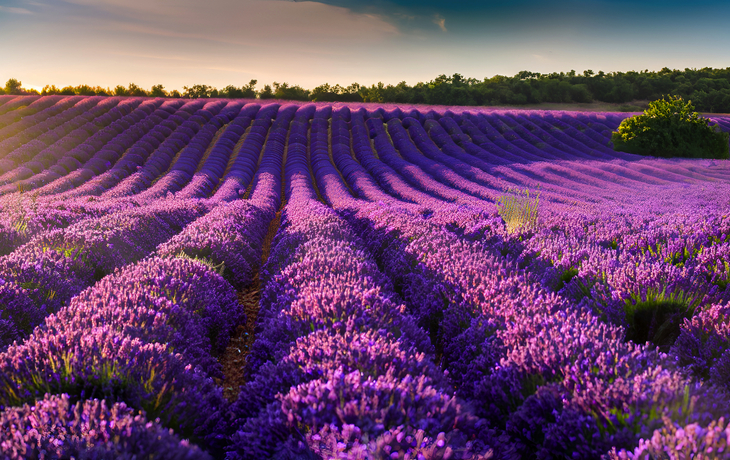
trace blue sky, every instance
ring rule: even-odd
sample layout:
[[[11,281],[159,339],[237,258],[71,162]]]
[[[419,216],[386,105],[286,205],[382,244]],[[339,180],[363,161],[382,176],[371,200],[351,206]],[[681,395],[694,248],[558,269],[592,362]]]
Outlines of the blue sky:
[[[277,0],[0,0],[0,80],[16,77],[27,87],[58,86],[87,84],[113,87],[133,82],[147,89],[157,83],[174,90],[200,82],[221,88],[229,84],[240,86],[255,78],[262,84],[279,81],[311,88],[321,83],[362,84],[429,81],[439,75],[456,73],[480,79],[498,74],[513,75],[522,70],[541,72],[594,70],[615,71],[673,68],[729,67],[730,63],[730,27],[725,26],[730,8],[725,2],[629,1],[539,1],[337,0],[305,1]]]

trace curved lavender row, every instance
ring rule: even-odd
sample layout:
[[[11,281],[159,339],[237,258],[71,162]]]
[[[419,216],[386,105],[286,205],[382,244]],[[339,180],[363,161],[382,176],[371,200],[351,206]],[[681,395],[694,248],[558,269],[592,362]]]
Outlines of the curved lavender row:
[[[382,190],[370,173],[353,158],[350,143],[350,132],[347,121],[352,116],[349,107],[343,107],[333,112],[331,120],[331,148],[333,161],[345,180],[359,197],[372,201],[400,202],[400,198],[395,198]],[[366,152],[365,150],[370,149],[369,140],[366,145],[353,139],[355,143],[355,150],[360,149],[361,157],[372,159],[372,151]],[[363,135],[364,125],[361,121],[359,133]],[[426,194],[421,195],[430,198]]]
[[[479,131],[476,127],[463,117],[459,117],[460,127],[453,117],[444,116],[439,118],[439,122],[448,135],[452,138],[452,141],[460,147],[464,153],[469,155],[488,165],[495,165],[510,164],[511,162],[508,158],[512,155],[502,150],[494,144],[489,144],[492,151],[488,151],[476,144],[472,139],[463,129],[468,131],[466,127],[471,127],[473,132]],[[485,136],[481,134],[485,142],[488,141]],[[502,154],[507,154],[506,158],[501,157]],[[486,168],[485,171],[489,171],[490,168]],[[428,126],[433,126],[430,122]],[[436,143],[436,138],[432,138]]]
[[[579,129],[585,126],[573,117],[557,117],[563,113],[559,112],[555,114],[548,112],[543,115],[542,119],[551,124],[570,137],[590,148],[594,149],[603,153],[609,158],[622,157],[620,156],[628,157],[627,153],[617,152],[611,148],[610,144],[602,140],[597,141],[587,134],[585,129]]]
[[[16,180],[12,176],[13,171],[20,179],[30,177],[21,175],[22,168],[16,166],[20,163],[26,163],[26,169],[38,166],[32,162],[42,160],[37,155],[42,151],[65,136],[116,106],[119,101],[113,99],[89,98],[84,100],[72,108],[54,117],[47,119],[9,139],[2,144],[9,144],[8,153],[0,163],[4,165],[2,170],[7,171],[1,178],[3,182]]]
[[[488,119],[503,135],[514,143],[519,144],[522,149],[528,152],[541,155],[545,157],[549,160],[582,160],[588,158],[593,158],[593,156],[582,154],[569,146],[556,140],[552,135],[552,131],[549,132],[533,124],[525,117],[521,114],[517,115],[507,111],[499,116],[494,116]],[[601,155],[599,152],[598,159],[607,159],[606,155]]]
[[[0,95],[0,106],[4,105],[5,104],[18,97],[20,96],[12,95]]]
[[[478,120],[482,121],[477,125],[492,138],[499,139],[503,139],[520,151],[532,156],[539,161],[548,161],[556,159],[565,159],[570,160],[583,159],[585,155],[577,155],[576,152],[565,148],[553,150],[549,152],[542,149],[550,134],[541,131],[542,137],[535,143],[536,136],[528,136],[529,131],[513,120],[509,119],[503,112],[497,112],[488,114],[478,114]],[[524,137],[532,138],[532,143],[524,139]]]
[[[127,164],[125,169],[128,175],[130,166],[135,168],[137,164],[130,165],[128,159],[141,154],[143,158],[149,155],[171,131],[167,128],[158,124],[160,121],[170,119],[174,106],[163,106],[157,109],[146,119],[133,126],[128,130],[136,135],[120,139],[114,139],[93,156],[77,168],[70,168],[69,174],[39,189],[39,193],[48,196],[54,196],[50,200],[57,201],[62,200],[64,195],[75,195],[71,192],[77,186],[89,184],[90,179],[98,175],[104,176],[112,164],[116,167],[118,163]],[[95,179],[103,180],[100,176]]]
[[[276,116],[279,108],[279,104],[268,104],[259,110],[238,152],[234,152],[235,158],[227,167],[217,189],[214,193],[213,200],[218,201],[232,201],[243,196],[252,180],[256,171],[260,155],[266,141],[267,136],[273,120]]]
[[[346,125],[340,121],[341,114],[346,114],[350,111],[346,107],[336,111],[333,120],[333,159],[336,160],[335,153],[338,148],[342,149],[341,155],[344,159],[339,162],[335,161],[348,185],[369,200],[395,205],[422,215],[428,215],[434,221],[445,227],[464,229],[484,220],[485,216],[485,211],[484,207],[472,208],[462,205],[453,205],[414,189],[408,185],[392,170],[374,157],[361,117],[361,112],[351,113],[353,137],[356,150],[360,150],[360,158],[369,163],[373,171],[386,173],[386,179],[380,181],[387,185],[393,184],[389,191],[397,196],[407,196],[414,200],[415,204],[399,200],[383,193],[375,183],[373,178],[357,163],[347,153],[349,149],[349,143],[337,148],[334,127],[341,123],[342,127],[340,136],[345,139]],[[313,125],[312,134],[313,139],[317,137],[318,127]],[[486,214],[493,213],[494,209],[490,208]],[[330,170],[324,160],[325,170]],[[348,169],[350,174],[345,175]]]
[[[12,212],[3,213],[5,218],[0,233],[0,247],[4,253],[10,252],[37,234],[55,228],[62,228],[83,219],[96,217],[128,208],[146,204],[145,200],[104,200],[97,202],[75,199],[67,200],[85,193],[98,195],[105,191],[103,187],[112,185],[115,181],[126,174],[139,158],[139,150],[134,147],[128,152],[129,157],[124,156],[107,175],[100,176],[98,181],[92,181],[76,190],[51,196],[36,203],[36,198],[18,197],[18,202],[12,206]],[[166,168],[177,150],[182,149],[189,140],[188,133],[193,135],[199,128],[199,123],[207,119],[203,115],[211,116],[209,112],[196,111],[197,117],[193,118],[188,114],[203,103],[198,101],[189,103],[184,111],[177,112],[155,128],[166,130],[178,121],[183,123],[145,162],[145,167],[122,183],[121,187],[112,188],[110,192],[123,197],[138,191],[137,187],[147,184],[159,174],[162,167]],[[139,142],[141,148],[152,148],[146,141],[147,135]],[[184,115],[189,119],[184,122],[185,118],[178,115]]]
[[[509,135],[506,137],[497,129],[492,124],[495,118],[495,114],[486,114],[480,113],[472,114],[466,111],[462,116],[462,124],[467,123],[469,134],[474,140],[478,144],[484,149],[488,151],[495,151],[495,146],[508,154],[501,157],[520,163],[524,163],[532,161],[543,161],[550,157],[546,155],[535,155],[527,152],[513,143],[517,139],[517,135]]]
[[[632,417],[649,409],[674,415],[684,397],[685,382],[679,373],[662,369],[669,363],[634,345],[624,343],[621,330],[604,325],[595,317],[563,304],[541,290],[541,286],[478,246],[464,242],[438,228],[433,228],[413,216],[381,206],[361,206],[358,219],[366,240],[391,277],[402,284],[407,303],[424,319],[437,314],[444,295],[449,301],[441,333],[446,360],[462,394],[478,402],[479,413],[512,435],[522,453],[532,456],[541,450],[595,458],[612,446],[630,446],[644,433],[650,433],[658,420],[638,421]],[[701,387],[688,387],[695,403],[723,400],[704,393],[709,390]],[[577,424],[585,425],[589,431],[577,446],[567,438],[574,435]],[[534,380],[551,384],[546,391],[528,399]],[[541,418],[525,419],[526,415],[538,410],[536,404],[545,404]],[[329,197],[330,188],[320,183],[320,189],[328,201],[348,203]],[[609,349],[618,361],[597,359]],[[623,431],[601,433],[604,426],[621,426]],[[592,337],[596,348],[585,349],[585,337]],[[400,248],[389,232],[402,232]],[[708,422],[708,414],[701,412],[689,416]],[[429,306],[427,295],[431,295],[433,310],[422,311]],[[546,445],[534,445],[534,439],[545,439]],[[544,349],[545,343],[555,343],[555,348]],[[495,304],[483,302],[497,295]],[[388,249],[382,258],[379,254],[382,247]],[[638,385],[643,389],[634,392],[632,385]],[[551,403],[540,402],[549,397],[553,398]],[[524,411],[516,411],[525,402]],[[373,224],[376,231],[366,231]],[[589,413],[600,414],[596,420]],[[592,388],[602,388],[594,394]]]
[[[222,377],[222,369],[216,358],[225,350],[231,334],[239,324],[245,323],[246,316],[232,286],[202,262],[183,258],[166,258],[150,257],[141,262],[119,270],[82,292],[72,300],[68,308],[62,310],[45,323],[64,322],[89,329],[109,324],[119,324],[125,334],[151,342],[167,343],[194,368],[200,367],[208,376]],[[160,321],[161,317],[154,318],[163,314],[167,320]],[[147,311],[152,304],[154,312]]]
[[[540,185],[543,189],[543,197],[557,201],[566,201],[571,202],[575,198],[579,198],[584,201],[595,201],[594,197],[577,189],[566,188],[565,184],[558,184],[547,182],[537,182],[546,179],[524,170],[522,164],[533,164],[542,165],[547,163],[540,161],[533,162],[520,158],[509,152],[503,150],[487,138],[467,117],[472,115],[467,112],[464,117],[460,117],[461,128],[452,117],[439,117],[439,122],[445,129],[452,140],[459,147],[451,145],[448,138],[439,131],[434,122],[428,122],[431,129],[442,135],[433,138],[444,151],[455,156],[473,166],[483,168],[487,165],[495,165],[485,169],[496,176],[497,181],[505,188],[516,185],[531,188]]]
[[[467,164],[500,176],[493,180],[494,186],[505,189],[516,184],[529,187],[533,185],[537,179],[541,179],[540,183],[544,197],[556,200],[562,200],[565,196],[578,197],[586,201],[590,201],[592,197],[577,186],[570,187],[574,184],[544,182],[546,177],[535,177],[531,169],[526,174],[524,170],[528,168],[520,163],[513,164],[509,167],[500,164],[492,166],[482,159],[487,153],[480,147],[474,144],[468,136],[464,134],[454,120],[449,117],[441,117],[438,125],[433,121],[426,121],[426,127],[433,141],[447,154]],[[559,167],[554,163],[534,162],[529,165],[547,165],[551,168]],[[571,168],[580,168],[575,163],[571,163]],[[442,127],[448,128],[449,135]]]
[[[90,109],[103,99],[99,97],[88,98],[76,96],[71,96],[60,100],[57,104],[40,111],[33,115],[25,117],[20,121],[4,128],[0,129],[0,139],[4,139],[0,143],[0,157],[4,158],[11,152],[25,143],[34,139],[44,132],[43,128],[53,128]]]
[[[281,207],[282,173],[286,142],[290,124],[300,107],[292,104],[279,107],[275,120],[270,129],[261,161],[252,182],[252,188],[249,201],[266,212],[275,212]],[[311,110],[311,105],[303,109],[305,113]]]
[[[142,200],[154,200],[179,191],[191,180],[201,160],[213,146],[213,142],[216,137],[222,134],[224,125],[228,124],[240,111],[243,105],[243,101],[232,101],[227,104],[221,101],[225,105],[217,115],[211,117],[191,141],[178,155],[168,170],[161,176],[146,190],[138,194],[136,198]],[[108,194],[113,196],[114,190]]]
[[[423,127],[432,141],[438,148],[442,150],[442,155],[451,157],[459,161],[465,165],[469,165],[487,173],[493,168],[494,164],[484,161],[472,153],[487,153],[472,143],[470,139],[463,133],[456,122],[450,117],[441,117],[438,121],[432,120],[428,120]],[[431,145],[427,149],[433,151],[432,155],[436,156],[436,152]],[[453,139],[460,139],[460,145],[458,145]]]
[[[433,178],[417,166],[402,159],[391,142],[381,120],[371,118],[366,121],[366,125],[374,137],[374,144],[379,159],[399,173],[403,179],[411,184],[415,188],[420,191],[433,195],[447,201],[463,204],[472,204],[480,200],[460,191],[445,185]]]
[[[474,115],[469,112],[464,112],[459,123],[464,133],[469,135],[465,140],[471,139],[473,143],[479,149],[472,149],[469,153],[488,163],[500,164],[521,163],[526,163],[530,161],[540,161],[539,159],[530,155],[529,158],[525,158],[520,152],[511,147],[497,131],[492,129],[488,136],[479,128],[486,125],[486,122],[480,120]],[[454,134],[449,130],[450,134]]]
[[[117,98],[107,98],[89,111],[78,116],[45,133],[17,150],[26,157],[30,157],[30,162],[40,162],[44,168],[53,166],[57,159],[62,157],[64,153],[74,148],[94,134],[100,129],[110,125],[114,126],[113,122],[130,113],[142,103],[143,99],[135,99],[121,100]]]
[[[358,453],[369,458],[384,458],[393,450],[407,455],[426,454],[428,458],[441,458],[447,449],[461,454],[465,450],[485,451],[489,448],[467,436],[478,431],[468,409],[451,395],[443,376],[416,344],[429,348],[427,340],[404,315],[388,282],[360,246],[357,239],[341,218],[317,201],[303,153],[295,148],[287,158],[286,170],[289,198],[283,214],[283,224],[276,236],[273,250],[265,270],[267,282],[263,293],[260,329],[250,363],[257,377],[243,388],[233,411],[240,417],[245,417],[234,436],[229,459],[269,457],[273,455],[296,455],[301,458],[311,457],[303,441],[318,455],[327,454],[331,445],[350,458]],[[323,402],[324,392],[334,392],[342,398],[334,407]],[[411,443],[418,434],[432,437],[417,447]],[[322,120],[324,114],[318,111],[314,118]]]
[[[611,150],[611,133],[619,128],[612,129],[604,124],[594,122],[584,117],[580,117],[581,113],[561,112],[553,113],[553,116],[570,126],[574,128],[590,139],[590,140]],[[614,150],[614,155],[617,153]]]
[[[47,106],[53,104],[48,104],[48,102],[55,102],[63,97],[54,96],[46,102],[39,96],[33,96],[18,96],[13,100],[3,105],[0,109],[0,125],[5,126],[8,124],[8,120],[14,121],[15,115],[22,113],[21,117],[25,115],[29,107],[34,105],[37,106]]]
[[[220,269],[221,274],[235,287],[240,290],[251,283],[254,275],[258,271],[262,255],[263,242],[270,223],[274,216],[271,210],[262,210],[247,201],[240,200],[219,205],[211,212],[186,227],[184,231],[157,248],[157,255],[168,257],[174,257],[184,254],[189,257],[207,260]]]
[[[210,119],[219,112],[222,107],[219,102],[209,102],[201,108],[198,104],[190,107],[196,111],[191,116],[184,120],[171,136],[168,143],[155,150],[145,162],[143,167],[100,195],[102,199],[120,198],[138,194],[147,189],[168,170],[175,159],[179,158],[183,150],[191,144],[198,145],[205,142],[204,140],[215,127],[213,126],[201,133],[201,127],[208,125]]]
[[[603,133],[617,130],[618,127],[623,118],[619,119],[610,117],[609,114],[604,113],[582,112],[576,112],[572,113],[567,113],[567,116],[574,116],[579,121],[586,125],[590,129],[602,134],[605,137],[610,137]]]
[[[203,101],[191,101],[178,108],[168,117],[146,134],[123,154],[110,170],[69,191],[51,196],[54,201],[65,200],[82,196],[98,196],[117,185],[126,178],[140,170],[162,152],[178,151],[183,147],[185,142],[191,139],[186,135],[192,130],[198,129],[199,125],[194,122],[186,123],[196,110],[202,107]]]
[[[314,178],[313,186],[317,184],[327,183],[329,187],[334,187],[338,189],[338,193],[344,196],[351,196],[352,193],[347,183],[345,183],[340,173],[330,160],[329,151],[329,135],[328,123],[326,118],[329,113],[327,108],[318,108],[311,126],[310,137],[310,160],[309,160]],[[328,197],[322,195],[322,199],[326,201]],[[315,194],[318,188],[314,188]],[[334,203],[328,202],[331,206]]]
[[[211,376],[219,374],[219,366],[212,354],[224,349],[231,331],[245,317],[232,287],[203,264],[192,260],[151,258],[117,272],[74,298],[70,305],[51,316],[22,344],[12,346],[0,356],[0,407],[5,408],[32,401],[46,394],[70,394],[72,399],[103,398],[109,401],[122,401],[131,407],[145,410],[148,416],[159,418],[162,425],[205,445],[211,452],[219,454],[226,441],[222,434],[226,429],[226,402]]]
[[[12,408],[0,413],[0,455],[9,460],[38,459],[41,455],[53,458],[79,458],[90,459],[111,458],[129,460],[133,458],[154,458],[162,460],[204,460],[212,458],[195,446],[179,439],[169,429],[165,429],[156,422],[149,422],[143,412],[138,414],[124,403],[115,403],[109,407],[104,400],[93,399],[72,403],[67,395],[47,396],[31,405],[26,405],[19,408]]]
[[[366,174],[350,175],[351,183],[346,182],[340,171],[335,168],[327,154],[326,126],[318,115],[313,122],[310,138],[311,144],[311,161],[318,182],[326,182],[331,189],[337,189],[338,193],[330,193],[327,198],[336,197],[339,201],[334,204],[338,207],[348,207],[347,200],[351,199],[349,186],[357,190],[368,190],[369,195],[382,197],[382,202],[393,204],[416,213],[429,216],[443,226],[451,228],[465,228],[483,220],[485,216],[484,206],[472,207],[448,203],[412,188],[396,175],[388,178],[386,183],[392,183],[398,187],[396,195],[404,195],[413,198],[419,198],[416,204],[395,200],[381,194],[375,195],[374,185]],[[351,112],[353,123],[353,131],[362,143],[368,143],[368,139],[357,127],[365,128],[361,116],[364,111]],[[374,158],[372,149],[368,146],[360,150],[362,159],[366,160]],[[376,160],[371,162],[372,169],[380,168],[385,171],[390,170],[388,166]],[[375,146],[394,152],[393,148],[384,138],[379,146],[377,142]],[[489,205],[487,213],[493,213],[493,209]],[[353,169],[359,169],[358,165],[353,165]],[[396,189],[391,188],[395,193]]]
[[[311,178],[309,178],[309,159],[311,152],[308,155],[308,146],[312,151],[316,148],[321,148],[321,137],[317,139],[315,126],[321,126],[321,122],[326,120],[327,116],[332,111],[327,107],[318,109],[313,105],[308,105],[297,110],[290,126],[290,132],[287,142],[287,148],[286,163],[283,171],[284,179],[284,202],[290,201],[292,197],[297,198],[305,197],[314,201],[318,198],[316,192],[312,186]],[[269,268],[262,273],[263,280],[269,278],[273,261],[270,256],[271,263],[268,263]],[[310,121],[312,126],[312,137],[308,136],[310,129]],[[314,146],[319,143],[319,147]]]
[[[353,149],[355,157],[358,161],[372,176],[386,192],[404,201],[416,203],[423,203],[433,199],[432,196],[412,187],[401,178],[395,170],[383,162],[373,154],[373,148],[370,142],[369,132],[365,124],[363,117],[363,111],[351,111],[347,109],[350,114],[350,121]]]
[[[570,159],[605,159],[606,155],[602,151],[598,151],[589,147],[583,143],[568,135],[563,132],[560,126],[563,123],[553,120],[551,124],[541,118],[530,115],[517,117],[514,119],[507,119],[515,126],[522,126],[531,131],[536,136],[548,144],[553,145],[559,150],[563,151],[568,155],[575,156]],[[498,120],[497,117],[490,117],[489,121],[505,123],[503,120]],[[601,150],[605,149],[611,150],[601,144]],[[570,129],[566,124],[562,129]],[[615,153],[611,156],[615,157]]]
[[[427,157],[416,147],[399,119],[391,119],[387,124],[389,133],[394,146],[405,160],[416,166],[436,180],[470,198],[462,200],[466,204],[476,205],[480,200],[491,201],[496,200],[496,195],[492,190],[466,179],[449,168]],[[423,135],[417,140],[424,147],[434,147],[420,141],[427,136],[421,129],[420,133],[416,127],[417,121],[411,118],[405,118],[410,127],[414,129],[414,133]],[[428,153],[435,153],[431,149]],[[440,159],[445,158],[438,155]]]
[[[614,151],[605,144],[610,140],[600,135],[598,137],[606,140],[606,142],[597,141],[585,134],[592,130],[578,129],[584,126],[573,117],[565,117],[558,118],[551,112],[543,112],[539,118],[536,113],[532,113],[527,117],[514,117],[519,121],[526,119],[535,120],[540,123],[550,123],[553,127],[551,132],[557,133],[561,136],[568,136],[581,144],[602,152],[610,158],[622,158],[632,160],[639,160],[643,158],[635,155]],[[670,163],[666,162],[659,164],[644,161],[643,170],[646,174],[666,180],[671,180],[679,182],[686,182],[686,176],[703,180],[708,180],[707,176],[702,175],[689,171],[685,168],[672,166]]]
[[[403,120],[402,127],[407,129],[414,144],[427,158],[431,159],[429,170],[433,171],[432,175],[437,176],[443,181],[448,181],[460,187],[468,188],[472,194],[494,201],[499,197],[493,190],[502,188],[503,184],[487,172],[492,168],[483,163],[476,167],[468,163],[460,161],[452,156],[441,151],[430,138],[426,131],[431,129],[444,131],[436,120],[427,120],[425,130],[414,118],[407,118]],[[389,124],[389,129],[400,131],[398,123],[394,121],[392,129]],[[465,179],[482,187],[475,187],[463,180]],[[449,153],[458,155],[458,150],[452,149]],[[453,173],[440,166],[439,164],[447,166]],[[485,167],[489,169],[479,169]]]
[[[227,126],[210,151],[208,157],[202,159],[203,163],[194,174],[189,184],[175,195],[181,198],[203,198],[209,195],[223,176],[234,148],[249,126],[260,108],[260,104],[246,104],[241,111]]]
[[[50,96],[48,97],[42,97],[35,100],[28,105],[24,107],[22,105],[9,112],[0,115],[0,129],[8,127],[21,121],[24,117],[31,116],[45,109],[53,106],[63,99],[63,96]],[[0,107],[0,114],[3,110]],[[11,104],[8,104],[2,108],[4,108]]]
[[[618,154],[604,144],[596,143],[582,133],[560,121],[553,118],[550,122],[539,120],[533,123],[529,115],[516,115],[510,112],[506,112],[489,118],[490,122],[501,131],[508,131],[513,136],[518,135],[516,142],[521,142],[528,148],[532,147],[536,139],[540,139],[544,143],[562,146],[559,150],[565,152],[557,158],[564,159],[598,159],[603,160],[628,155],[626,154]],[[590,145],[577,140],[575,136],[582,136],[582,140],[587,140]],[[564,133],[567,129],[572,135]],[[614,154],[607,154],[610,150]]]
[[[61,174],[61,177],[38,189],[40,195],[53,195],[70,190],[109,170],[127,150],[131,148],[138,142],[158,124],[164,120],[170,117],[172,111],[180,105],[182,101],[166,101],[161,103],[157,103],[153,107],[153,111],[114,138],[97,151],[89,155],[75,157],[79,165],[68,166],[68,161],[65,166],[69,170],[69,174]]]
[[[141,103],[141,100],[124,101],[120,104],[118,99],[106,99],[87,112],[82,113],[46,132],[11,152],[7,157],[0,162],[4,165],[2,170],[7,171],[1,178],[3,184],[29,178],[45,169],[50,167],[67,151],[77,146],[99,130],[126,114]]]
[[[306,105],[298,109],[290,126],[287,142],[287,149],[286,164],[284,170],[284,189],[283,187],[285,201],[288,201],[299,185],[297,181],[298,176],[294,176],[292,171],[302,174],[309,171],[308,158],[308,143],[312,149],[317,140],[313,139],[309,143],[308,134],[310,128],[310,124],[326,122],[331,114],[331,107],[322,107],[318,108],[313,105]],[[312,198],[316,199],[316,192],[315,194]]]
[[[635,190],[645,188],[646,184],[626,180],[623,176],[606,171],[601,168],[591,168],[588,163],[577,164],[577,162],[536,162],[525,165],[517,164],[508,167],[498,167],[494,169],[495,173],[502,174],[509,177],[519,175],[530,178],[533,183],[537,182],[547,190],[570,197],[581,198],[584,203],[609,198],[618,191]],[[555,195],[549,197],[555,199]]]
[[[147,133],[128,150],[110,171],[76,189],[39,200],[35,196],[29,199],[19,195],[17,204],[4,213],[0,230],[0,254],[7,254],[39,233],[54,228],[61,228],[88,217],[94,217],[119,206],[91,206],[89,202],[80,203],[72,199],[84,195],[98,195],[133,171],[155,145],[159,144],[161,138],[165,140],[160,148],[181,144],[180,139],[165,139],[171,132],[167,127],[160,124]],[[173,115],[168,118],[183,120]],[[186,114],[183,110],[175,113]],[[192,123],[193,128],[198,124]],[[176,122],[171,122],[174,127]]]
[[[579,164],[571,164],[571,171],[560,166],[552,165],[548,165],[541,162],[537,162],[524,167],[512,166],[512,171],[522,171],[520,174],[532,175],[538,172],[538,178],[548,181],[547,183],[557,184],[561,187],[571,187],[570,183],[565,183],[559,184],[560,179],[556,180],[552,175],[545,176],[543,172],[538,171],[554,170],[557,168],[563,170],[558,172],[558,176],[564,176],[566,175],[575,176],[578,171],[584,171],[590,175],[594,175],[599,172],[594,168],[583,166]],[[606,180],[617,181],[616,173],[621,177],[626,177],[632,180],[638,180],[649,181],[655,183],[668,183],[667,181],[658,179],[662,174],[652,173],[648,176],[636,170],[637,168],[633,167],[629,169],[616,164],[597,163],[593,163],[597,168],[607,172],[598,174],[606,176]],[[495,172],[502,174],[514,181],[524,181],[515,176],[513,172],[501,167],[495,169]],[[593,182],[589,177],[585,176],[579,181],[583,183]],[[549,141],[556,142],[550,135],[544,133],[544,138]],[[558,147],[568,150],[571,149],[563,144],[557,143]],[[465,126],[470,133],[472,129],[466,123]],[[581,197],[575,192],[571,192],[572,196]],[[561,191],[553,187],[547,187],[557,192]],[[451,126],[451,132],[455,133],[455,127]],[[675,175],[676,178],[683,181],[685,179]],[[577,184],[572,187],[578,191]],[[523,135],[528,136],[526,130]],[[535,126],[534,129],[541,130]],[[531,141],[536,142],[537,138]],[[615,155],[621,155],[619,152]]]
[[[77,139],[72,138],[60,140],[61,148],[48,148],[39,154],[48,157],[44,163],[52,166],[27,179],[0,187],[0,193],[8,193],[17,190],[18,183],[26,190],[35,189],[66,175],[80,166],[82,161],[88,160],[92,155],[117,136],[126,137],[124,131],[134,124],[146,118],[162,102],[162,100],[144,102],[105,128],[100,130],[95,126],[87,126],[93,129],[91,133],[85,130],[77,132],[81,137]],[[117,115],[122,114],[125,106],[120,104],[110,111]],[[70,144],[71,150],[65,147]]]
[[[56,310],[84,288],[115,269],[145,257],[158,245],[180,232],[184,226],[208,211],[207,207],[197,202],[172,201],[115,213],[110,215],[85,220],[64,229],[57,229],[40,235],[9,255],[0,258],[0,276],[8,286],[3,292],[6,304],[24,306],[0,313],[3,319],[12,321],[17,327],[24,326],[16,333],[27,334],[37,324],[36,320]],[[1,337],[3,348],[17,337]]]

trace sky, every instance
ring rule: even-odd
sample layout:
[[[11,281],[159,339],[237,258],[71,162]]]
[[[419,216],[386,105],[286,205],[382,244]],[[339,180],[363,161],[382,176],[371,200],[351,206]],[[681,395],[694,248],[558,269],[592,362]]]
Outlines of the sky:
[[[346,85],[429,81],[441,74],[458,74],[479,79],[500,75],[512,76],[522,70],[544,73],[592,70],[615,71],[730,67],[730,27],[726,26],[730,3],[721,1],[627,0],[504,0],[325,0],[315,1],[267,0],[0,0],[0,84],[10,78],[20,79],[24,87],[40,89],[50,83],[59,87],[84,84],[107,87],[132,83],[147,89],[159,83],[170,90],[201,83],[220,88],[230,85],[241,86],[256,78],[259,88],[276,81],[311,89],[323,83]]]

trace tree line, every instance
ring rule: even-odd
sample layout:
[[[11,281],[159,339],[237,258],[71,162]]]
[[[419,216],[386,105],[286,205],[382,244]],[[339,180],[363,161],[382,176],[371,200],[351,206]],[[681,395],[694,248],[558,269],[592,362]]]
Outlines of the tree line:
[[[239,87],[231,85],[221,89],[206,85],[198,84],[178,90],[166,91],[163,85],[156,85],[147,91],[132,82],[126,87],[120,85],[112,89],[86,85],[58,88],[54,85],[46,85],[40,93],[34,90],[24,90],[18,80],[10,79],[0,94],[38,94],[132,96],[199,98],[245,98],[340,102],[366,102],[476,106],[520,105],[547,103],[587,103],[595,101],[624,104],[637,100],[654,100],[668,94],[676,95],[692,101],[698,111],[705,112],[730,113],[730,67],[723,69],[710,68],[674,70],[665,67],[661,71],[597,72],[587,70],[580,74],[575,71],[545,74],[522,71],[511,77],[499,75],[481,80],[474,78],[466,78],[459,74],[439,76],[433,80],[410,85],[403,81],[395,85],[380,83],[367,86],[356,83],[346,86],[323,84],[310,90],[298,86],[275,82],[257,90],[257,79]]]

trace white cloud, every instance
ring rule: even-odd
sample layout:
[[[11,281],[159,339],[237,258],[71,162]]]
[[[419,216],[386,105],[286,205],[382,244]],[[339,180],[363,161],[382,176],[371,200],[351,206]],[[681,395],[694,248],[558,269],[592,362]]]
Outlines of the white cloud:
[[[445,20],[442,16],[437,14],[434,18],[433,20],[434,24],[438,25],[443,32],[447,32],[447,30],[445,26]]]
[[[22,14],[29,15],[34,14],[33,12],[24,8],[2,6],[1,6],[0,7],[0,12],[5,12],[17,14]]]

